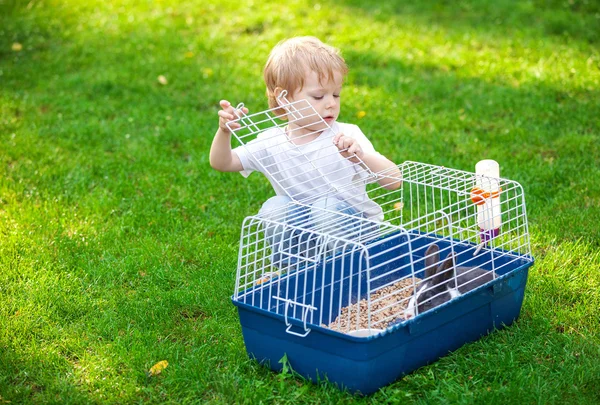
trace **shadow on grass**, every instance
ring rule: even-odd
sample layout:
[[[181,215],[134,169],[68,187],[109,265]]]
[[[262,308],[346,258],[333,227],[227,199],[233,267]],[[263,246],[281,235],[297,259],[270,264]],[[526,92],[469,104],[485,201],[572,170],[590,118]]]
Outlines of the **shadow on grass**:
[[[451,33],[471,37],[474,32],[478,34],[484,33],[497,38],[517,38],[542,39],[562,42],[569,40],[586,44],[596,44],[600,42],[600,3],[592,1],[578,0],[569,1],[555,0],[547,1],[537,0],[525,2],[516,2],[508,0],[494,1],[485,0],[456,2],[441,0],[429,0],[414,2],[394,0],[385,2],[354,0],[335,1],[336,6],[342,5],[371,17],[376,21],[388,21],[395,18],[400,22],[406,21],[427,27],[441,27]]]
[[[91,403],[95,402],[82,390],[76,384],[71,373],[69,378],[63,370],[55,370],[53,365],[43,364],[43,360],[31,357],[21,358],[13,351],[0,346],[0,403],[44,403],[57,401],[63,403]],[[57,378],[57,374],[62,376]],[[45,385],[48,381],[50,385]],[[56,394],[59,390],[61,394]]]

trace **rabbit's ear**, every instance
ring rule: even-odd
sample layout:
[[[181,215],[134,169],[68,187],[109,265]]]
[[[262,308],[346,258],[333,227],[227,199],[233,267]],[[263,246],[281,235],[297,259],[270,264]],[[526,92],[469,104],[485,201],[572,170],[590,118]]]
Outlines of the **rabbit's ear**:
[[[436,273],[437,274],[434,280],[434,284],[436,285],[444,283],[452,279],[454,275],[454,257],[452,253],[449,253],[443,263],[439,267]]]
[[[439,247],[435,244],[431,244],[428,248],[425,254],[425,278],[428,278],[432,276],[436,273],[436,268],[439,261]]]

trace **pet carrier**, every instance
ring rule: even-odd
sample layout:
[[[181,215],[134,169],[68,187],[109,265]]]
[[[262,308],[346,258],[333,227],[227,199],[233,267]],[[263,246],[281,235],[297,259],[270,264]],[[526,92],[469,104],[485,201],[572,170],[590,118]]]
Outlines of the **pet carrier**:
[[[235,137],[281,195],[288,197],[288,203],[270,212],[247,217],[242,225],[235,290],[231,300],[238,310],[247,352],[252,357],[276,370],[281,370],[280,359],[285,357],[294,371],[314,381],[327,380],[352,391],[368,394],[406,374],[494,330],[510,324],[519,316],[529,269],[532,263],[523,188],[515,181],[416,162],[407,162],[386,171],[373,173],[358,159],[349,157],[341,162],[335,160],[340,153],[330,141],[334,131],[305,100],[290,104],[283,96],[280,101],[287,123],[273,109],[249,115],[238,112],[240,128],[230,127]],[[290,132],[290,128],[314,129],[320,136],[305,144]],[[294,170],[284,170],[272,156],[278,153],[293,153]],[[305,151],[316,143],[318,155]],[[306,180],[317,177],[319,182]]]

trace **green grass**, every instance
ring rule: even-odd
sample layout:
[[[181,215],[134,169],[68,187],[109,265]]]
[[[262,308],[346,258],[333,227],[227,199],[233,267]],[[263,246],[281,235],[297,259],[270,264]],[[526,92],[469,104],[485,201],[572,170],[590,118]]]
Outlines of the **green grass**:
[[[595,1],[425,1],[421,2],[309,1],[272,2],[162,1],[0,0],[0,403],[189,403],[329,403],[600,403],[600,113],[600,7]],[[286,374],[273,373],[247,359],[236,311],[230,300],[234,285],[240,225],[272,192],[264,177],[217,173],[208,165],[208,153],[217,122],[218,100],[243,101],[253,112],[266,109],[261,71],[270,48],[286,36],[313,34],[341,49],[351,69],[343,95],[342,121],[359,124],[380,151],[396,162],[416,160],[470,171],[482,157],[499,160],[503,176],[520,182],[525,188],[535,266],[531,270],[521,317],[514,326],[487,336],[363,399],[325,384],[312,384]],[[148,369],[163,359],[170,364],[159,376],[147,377]],[[168,78],[165,86],[156,81],[159,74]]]

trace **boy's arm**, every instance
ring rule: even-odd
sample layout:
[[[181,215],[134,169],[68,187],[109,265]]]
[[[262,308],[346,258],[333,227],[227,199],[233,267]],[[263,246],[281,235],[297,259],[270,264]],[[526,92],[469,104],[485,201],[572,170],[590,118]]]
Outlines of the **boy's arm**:
[[[384,176],[378,176],[377,182],[386,189],[393,190],[400,188],[402,182],[402,178],[400,170],[392,161],[377,153],[367,153],[363,151],[358,141],[353,138],[340,133],[333,138],[334,143],[340,151],[343,156],[348,158],[355,163],[359,162],[358,158],[374,173],[379,173],[384,172]]]
[[[231,133],[225,124],[235,119],[234,110],[230,103],[223,99],[220,103],[222,110],[219,111],[219,128],[215,135],[211,146],[210,155],[210,161],[211,167],[218,171],[227,172],[238,172],[244,170],[239,157],[231,150]],[[233,128],[240,127],[238,123],[232,123]],[[247,113],[247,109],[244,109],[244,113]]]
[[[368,168],[375,174],[383,172],[383,176],[378,176],[378,184],[387,189],[391,190],[395,190],[401,187],[402,181],[401,173],[398,167],[392,162],[382,155],[375,153],[363,153],[361,159]]]

